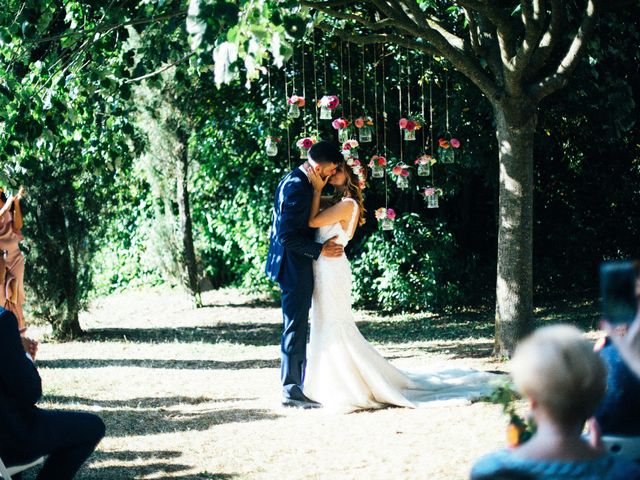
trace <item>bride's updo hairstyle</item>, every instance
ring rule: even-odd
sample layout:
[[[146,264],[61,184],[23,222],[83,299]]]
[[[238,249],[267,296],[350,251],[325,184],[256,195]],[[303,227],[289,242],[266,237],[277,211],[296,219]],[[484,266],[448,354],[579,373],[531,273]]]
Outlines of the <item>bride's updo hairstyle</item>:
[[[520,393],[537,402],[553,420],[557,425],[574,426],[582,423],[591,416],[604,395],[606,387],[606,371],[604,363],[589,343],[584,339],[581,331],[573,326],[563,325],[555,325],[539,329],[518,345],[511,363],[512,376],[516,387]]]
[[[346,183],[344,191],[336,191],[334,197],[337,202],[342,198],[347,197],[353,198],[357,202],[359,209],[359,213],[358,226],[362,226],[366,222],[365,217],[364,199],[363,198],[362,189],[359,187],[360,179],[353,171],[351,167],[346,162],[338,165],[337,169],[344,171],[346,178]],[[363,172],[367,170],[363,168]]]

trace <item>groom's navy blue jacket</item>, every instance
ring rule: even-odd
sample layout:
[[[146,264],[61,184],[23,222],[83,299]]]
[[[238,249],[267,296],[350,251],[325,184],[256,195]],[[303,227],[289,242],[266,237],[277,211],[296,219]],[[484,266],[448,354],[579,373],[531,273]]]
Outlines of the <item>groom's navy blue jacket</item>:
[[[281,180],[276,191],[274,205],[269,249],[267,258],[266,271],[267,276],[280,284],[283,289],[291,289],[301,282],[313,282],[312,261],[318,258],[322,249],[322,245],[314,241],[315,229],[308,227],[308,222],[313,192],[312,187],[306,175],[300,168],[296,168]]]
[[[308,318],[313,291],[313,269],[312,262],[320,256],[322,245],[314,241],[314,229],[307,227],[313,193],[312,187],[306,175],[299,167],[282,179],[276,191],[275,197],[269,250],[267,258],[266,273],[273,280],[278,282],[282,291],[283,333],[281,341],[281,378],[285,397],[296,399],[303,399],[302,389],[306,360],[306,345],[308,330]]]

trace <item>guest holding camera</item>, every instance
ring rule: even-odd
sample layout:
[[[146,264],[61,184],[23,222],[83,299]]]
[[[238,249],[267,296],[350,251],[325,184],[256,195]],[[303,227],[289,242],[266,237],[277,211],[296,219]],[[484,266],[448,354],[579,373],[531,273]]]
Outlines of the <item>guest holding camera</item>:
[[[79,412],[46,410],[38,408],[36,404],[42,394],[41,379],[28,353],[28,341],[22,340],[19,334],[16,317],[13,313],[0,307],[0,456],[5,464],[11,465],[27,463],[47,454],[47,459],[37,477],[38,480],[61,480],[72,479],[80,467],[91,454],[105,433],[105,425],[98,415]]]
[[[504,477],[511,478],[534,478],[538,480],[579,479],[583,480],[610,479],[628,480],[640,477],[640,465],[612,457],[589,445],[581,436],[585,421],[592,415],[605,392],[606,384],[606,370],[603,362],[578,329],[570,326],[558,325],[539,329],[518,346],[512,361],[512,375],[516,387],[523,396],[527,398],[537,429],[531,439],[517,448],[495,452],[478,460],[472,468],[471,476],[473,480]]]

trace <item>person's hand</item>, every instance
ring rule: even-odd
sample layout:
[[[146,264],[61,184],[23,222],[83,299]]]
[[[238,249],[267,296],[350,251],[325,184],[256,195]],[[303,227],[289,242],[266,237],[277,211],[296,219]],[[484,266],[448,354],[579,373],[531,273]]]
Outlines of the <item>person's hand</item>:
[[[309,167],[308,172],[308,176],[310,180],[313,187],[314,191],[320,192],[324,189],[329,179],[329,175],[323,180],[320,175],[311,167]]]
[[[344,251],[344,247],[336,243],[337,235],[330,239],[325,242],[322,247],[321,255],[328,257],[341,257]]]
[[[19,190],[15,197],[16,200],[20,200],[25,194],[26,192],[24,186],[20,186]]]
[[[36,355],[38,348],[38,343],[37,341],[27,337],[23,336],[21,336],[22,345],[25,352],[29,354],[34,361],[36,356]]]
[[[605,332],[620,354],[627,366],[640,378],[640,315],[630,324],[626,335],[621,335],[620,331],[613,325],[605,321],[601,322],[601,329]]]
[[[591,447],[598,450],[602,450],[603,447],[602,442],[602,436],[601,429],[595,417],[590,417],[587,421],[588,441]]]

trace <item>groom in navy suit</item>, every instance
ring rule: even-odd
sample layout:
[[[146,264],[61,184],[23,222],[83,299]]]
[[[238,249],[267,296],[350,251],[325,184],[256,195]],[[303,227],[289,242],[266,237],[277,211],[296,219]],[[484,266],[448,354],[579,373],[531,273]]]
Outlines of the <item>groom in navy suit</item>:
[[[281,379],[283,386],[283,405],[289,407],[312,408],[321,406],[303,395],[303,385],[306,360],[306,346],[309,326],[308,319],[314,285],[312,262],[322,255],[330,257],[340,257],[344,248],[334,242],[335,237],[322,244],[313,241],[315,230],[307,226],[313,193],[313,189],[307,174],[311,168],[323,178],[334,175],[337,166],[344,161],[340,151],[335,145],[321,140],[309,149],[307,162],[292,171],[282,179],[276,190],[266,269],[267,276],[278,283],[282,292],[283,332],[281,343]]]

